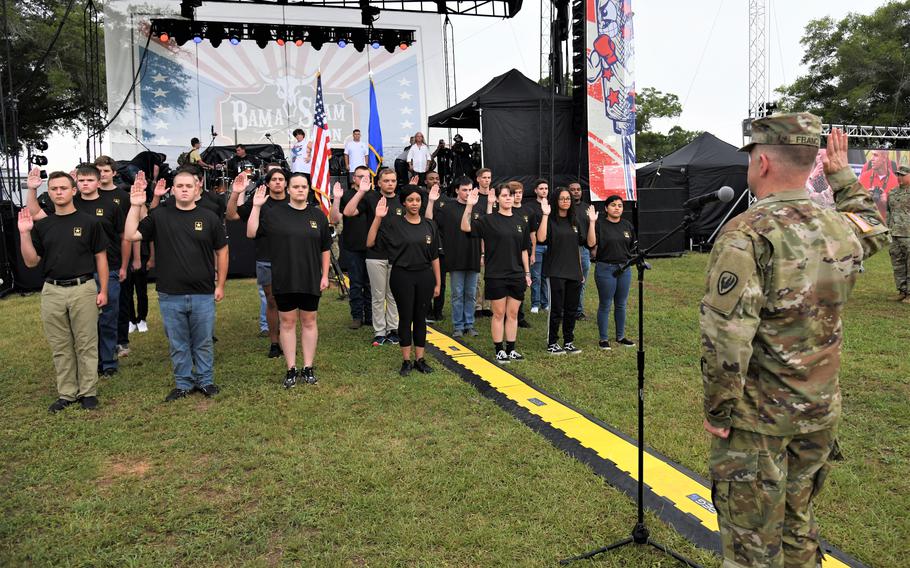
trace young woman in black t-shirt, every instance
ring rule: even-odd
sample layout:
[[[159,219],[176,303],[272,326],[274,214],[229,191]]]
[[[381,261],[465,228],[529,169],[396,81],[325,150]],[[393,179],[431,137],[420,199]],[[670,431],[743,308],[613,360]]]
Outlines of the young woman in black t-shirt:
[[[423,202],[422,194],[416,185],[406,185],[398,197],[404,206],[404,215],[389,215],[389,205],[383,196],[375,207],[375,216],[367,234],[366,247],[372,247],[378,243],[388,254],[388,261],[391,266],[389,285],[397,306],[399,319],[398,332],[403,360],[399,374],[406,377],[413,368],[422,373],[430,373],[433,369],[423,360],[427,333],[426,320],[432,299],[440,294],[440,274],[438,230],[434,222],[423,218],[420,213]],[[413,342],[416,362],[411,362],[411,346]]]
[[[552,195],[549,201],[541,201],[541,221],[536,233],[537,243],[548,247],[543,262],[542,271],[550,290],[550,302],[548,341],[547,353],[554,355],[581,353],[581,349],[574,346],[574,331],[578,309],[580,287],[584,278],[581,265],[580,246],[593,247],[596,243],[593,223],[588,223],[586,234],[583,225],[576,219],[574,202],[568,189],[560,186]],[[595,221],[598,214],[590,206],[586,214]],[[564,347],[559,345],[559,330],[561,322],[563,330]]]
[[[268,200],[266,188],[261,186],[253,196],[252,208],[247,225],[247,238],[268,238],[272,273],[272,288],[279,316],[280,328],[279,341],[287,366],[287,371],[284,386],[291,389],[300,379],[310,385],[318,383],[313,366],[318,339],[317,310],[322,290],[327,289],[330,258],[331,234],[327,218],[319,209],[308,202],[309,186],[307,178],[301,173],[290,174],[288,190],[289,199],[287,203],[277,203],[266,210],[264,206]],[[298,319],[301,326],[301,346],[304,362],[303,370],[298,371],[296,365],[296,331]]]
[[[598,315],[599,341],[600,349],[610,350],[608,326],[610,308],[613,303],[617,343],[623,346],[634,347],[635,343],[625,337],[626,306],[631,282],[631,271],[627,269],[618,276],[614,276],[614,272],[631,257],[632,246],[635,241],[634,229],[628,221],[621,218],[623,210],[623,201],[618,195],[608,197],[605,203],[606,215],[601,216],[594,224],[597,242],[595,276],[599,297]]]
[[[515,348],[518,327],[517,314],[526,290],[531,283],[529,267],[530,229],[524,219],[512,213],[513,198],[510,184],[502,184],[496,188],[497,211],[474,220],[473,209],[479,199],[478,189],[472,190],[468,197],[461,223],[462,230],[471,233],[472,237],[483,239],[485,263],[484,286],[484,297],[490,301],[493,314],[491,321],[491,333],[494,343],[496,363],[504,364],[525,359]]]

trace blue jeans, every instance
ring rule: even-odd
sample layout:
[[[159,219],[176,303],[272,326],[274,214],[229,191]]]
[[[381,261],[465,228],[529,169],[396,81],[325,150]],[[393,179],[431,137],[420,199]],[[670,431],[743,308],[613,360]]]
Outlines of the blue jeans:
[[[212,335],[214,331],[215,315],[215,303],[213,294],[173,295],[159,292],[159,305],[165,330],[169,344],[174,376],[177,388],[190,391],[194,387],[203,387],[213,383],[213,368],[214,356]]]
[[[365,323],[372,321],[372,302],[369,279],[367,273],[365,259],[365,251],[355,251],[345,250],[348,262],[348,273],[350,285],[349,290],[349,303],[352,320],[359,320]]]
[[[476,294],[479,272],[467,271],[451,271],[450,276],[451,300],[452,309],[453,329],[462,331],[474,328]]]
[[[579,247],[580,252],[582,272],[583,280],[580,285],[579,300],[577,315],[579,315],[584,312],[584,298],[586,285],[590,269],[591,262],[590,257],[590,250],[584,246]]]
[[[531,301],[532,307],[545,308],[549,307],[549,287],[545,279],[541,277],[543,261],[547,249],[547,245],[536,245],[535,252],[535,262],[530,268],[532,281],[531,290]]]
[[[599,302],[597,318],[600,340],[609,340],[608,326],[611,303],[614,307],[614,316],[617,340],[625,337],[625,330],[626,308],[631,282],[631,269],[627,269],[620,276],[616,277],[612,274],[616,269],[620,268],[621,264],[612,264],[597,262],[595,270],[595,279],[599,296]]]
[[[258,291],[260,302],[259,325],[260,331],[269,332],[266,311],[267,313],[267,299],[264,291],[262,286],[258,286]]]
[[[116,355],[116,349],[118,334],[118,321],[120,313],[120,285],[118,273],[119,269],[115,269],[110,272],[108,282],[108,302],[102,309],[98,319],[98,372],[118,369],[118,361]],[[96,272],[95,276],[96,284],[98,283],[98,276]]]

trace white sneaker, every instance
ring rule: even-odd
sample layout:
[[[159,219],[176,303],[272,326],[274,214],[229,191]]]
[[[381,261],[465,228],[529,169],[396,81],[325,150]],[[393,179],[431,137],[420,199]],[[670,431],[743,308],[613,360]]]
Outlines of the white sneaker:
[[[138,332],[143,333],[147,332],[148,330],[147,322],[145,320],[141,320],[136,325]]]
[[[131,322],[129,324],[129,328],[128,333],[132,334],[133,333],[137,331],[138,329],[137,325]]]
[[[117,348],[117,354],[118,358],[121,357],[125,357],[129,355],[130,353],[130,349],[128,346],[124,345],[119,345],[118,343]]]
[[[530,311],[532,314],[536,314],[540,312],[539,307],[535,307],[532,307]]]

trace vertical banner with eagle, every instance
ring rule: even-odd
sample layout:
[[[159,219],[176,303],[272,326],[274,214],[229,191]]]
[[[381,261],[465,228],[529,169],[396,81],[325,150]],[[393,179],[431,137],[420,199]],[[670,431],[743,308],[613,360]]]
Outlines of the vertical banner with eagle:
[[[627,200],[636,200],[635,162],[635,92],[633,68],[634,45],[631,0],[587,0],[586,13],[587,88],[587,111],[589,174],[592,201],[601,201],[612,195],[619,195]]]

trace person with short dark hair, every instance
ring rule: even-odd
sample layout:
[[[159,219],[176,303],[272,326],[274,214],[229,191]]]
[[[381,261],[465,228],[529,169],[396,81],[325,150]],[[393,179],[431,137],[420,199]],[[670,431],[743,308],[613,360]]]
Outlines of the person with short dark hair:
[[[387,204],[387,197],[382,197],[377,203],[373,220],[366,241],[368,247],[380,242],[388,257],[388,262],[392,266],[389,284],[395,299],[399,317],[398,333],[403,361],[399,372],[400,376],[407,376],[413,368],[422,373],[429,373],[433,371],[424,358],[427,330],[426,318],[432,298],[440,293],[440,280],[438,231],[434,222],[421,216],[422,199],[419,187],[412,185],[405,185],[398,199],[404,207],[404,215],[388,215],[390,208]],[[411,362],[412,343],[414,347],[415,362]]]
[[[340,238],[340,245],[347,263],[349,282],[349,304],[351,319],[349,329],[357,330],[364,325],[372,326],[372,298],[366,264],[367,253],[366,238],[370,224],[365,212],[356,212],[351,216],[344,216],[343,213],[347,205],[358,192],[358,188],[363,186],[365,191],[370,191],[370,169],[363,165],[354,170],[351,184],[346,191],[337,182],[333,190],[333,202],[329,217],[333,224],[344,223]]]
[[[213,168],[212,166],[205,162],[202,158],[200,153],[201,143],[199,139],[194,136],[191,140],[191,150],[188,155],[186,165],[191,165],[207,169]]]
[[[533,212],[531,228],[531,240],[533,248],[530,255],[532,283],[531,288],[531,313],[537,313],[542,309],[546,311],[549,307],[549,288],[541,273],[547,250],[546,246],[536,242],[536,232],[542,218],[541,203],[547,200],[549,195],[549,184],[546,180],[538,179],[533,183],[535,199],[526,201],[526,206]]]
[[[474,219],[473,210],[479,199],[479,192],[475,188],[468,196],[460,227],[472,236],[483,240],[485,260],[484,291],[492,306],[491,332],[496,362],[502,364],[524,360],[523,356],[516,350],[517,330],[517,313],[525,292],[531,282],[529,269],[530,229],[523,219],[514,215],[512,209],[513,199],[510,186],[506,183],[499,185],[495,194],[498,210],[491,214]]]
[[[305,142],[305,134],[303,129],[298,128],[293,131],[293,135],[295,140],[291,147],[291,171],[294,173],[305,173],[309,183],[311,151],[312,148],[311,143]]]
[[[636,240],[633,226],[629,221],[622,219],[623,201],[619,195],[611,195],[605,201],[605,212],[595,224],[596,241],[595,268],[595,281],[599,296],[597,319],[599,332],[599,347],[603,350],[610,350],[609,333],[609,320],[611,305],[613,309],[616,343],[622,346],[631,347],[636,344],[627,338],[625,332],[626,309],[631,283],[631,272],[628,268],[619,275],[614,274],[632,255],[632,247]]]
[[[247,176],[252,178],[261,166],[261,161],[258,157],[248,154],[246,147],[242,144],[235,145],[235,155],[228,160],[227,165],[228,172],[230,176],[235,178],[243,171]]]
[[[55,210],[36,222],[26,207],[19,212],[20,251],[25,265],[31,269],[43,262],[42,270],[45,281],[41,294],[41,320],[52,351],[57,383],[58,399],[47,409],[52,413],[57,413],[78,400],[84,409],[97,409],[98,355],[98,312],[107,302],[107,289],[109,278],[104,230],[97,218],[79,211],[73,203],[76,193],[75,181],[64,172],[52,172],[48,177],[48,192]],[[35,191],[41,185],[40,170],[34,167],[29,173],[27,183],[30,191]],[[93,274],[99,275],[97,286]]]
[[[299,172],[290,175],[288,187],[288,200],[265,211],[264,207],[269,198],[265,186],[260,186],[254,195],[246,233],[249,238],[266,238],[280,246],[270,246],[272,274],[272,290],[279,314],[280,324],[279,338],[287,369],[283,385],[288,389],[294,387],[299,380],[309,384],[317,384],[314,362],[318,339],[317,312],[321,294],[328,286],[328,275],[330,260],[331,233],[327,219],[319,208],[308,203],[309,183],[305,176]],[[296,363],[296,331],[298,320],[301,326],[301,350],[303,358],[303,368],[298,370]]]
[[[549,249],[543,263],[542,272],[551,291],[551,309],[549,313],[547,351],[550,355],[577,354],[582,350],[574,345],[574,331],[577,312],[578,292],[583,278],[579,246],[585,245],[593,247],[596,243],[593,224],[588,223],[583,233],[582,223],[576,218],[574,201],[568,188],[562,187],[556,189],[549,201],[542,202],[542,217],[537,233],[537,242],[545,244]],[[591,206],[587,213],[596,222],[597,214]],[[559,330],[562,325],[564,345],[559,346]]]
[[[369,149],[365,141],[361,140],[361,131],[355,128],[352,133],[352,138],[345,143],[344,150],[344,157],[346,170],[352,175],[358,167],[365,166],[368,164]]]
[[[214,382],[214,344],[215,304],[223,299],[228,267],[228,248],[223,224],[213,212],[196,205],[196,178],[188,172],[180,172],[173,179],[174,207],[158,207],[140,220],[146,194],[146,181],[143,174],[138,175],[131,192],[131,210],[126,222],[125,235],[129,241],[149,240],[154,243],[157,259],[157,275],[156,286],[164,329],[170,346],[170,354],[176,386],[164,400],[169,402],[182,398],[197,390],[207,397],[215,396],[221,390]]]
[[[574,181],[568,184],[568,188],[572,196],[575,207],[575,212],[576,218],[579,222],[579,227],[582,232],[586,234],[588,226],[590,222],[588,218],[588,211],[591,204],[583,200],[582,187],[580,181]],[[584,301],[585,293],[591,262],[591,251],[586,245],[580,245],[579,250],[580,255],[583,279],[580,288],[579,295],[578,308],[576,318],[577,321],[585,320],[587,317],[584,311]]]

